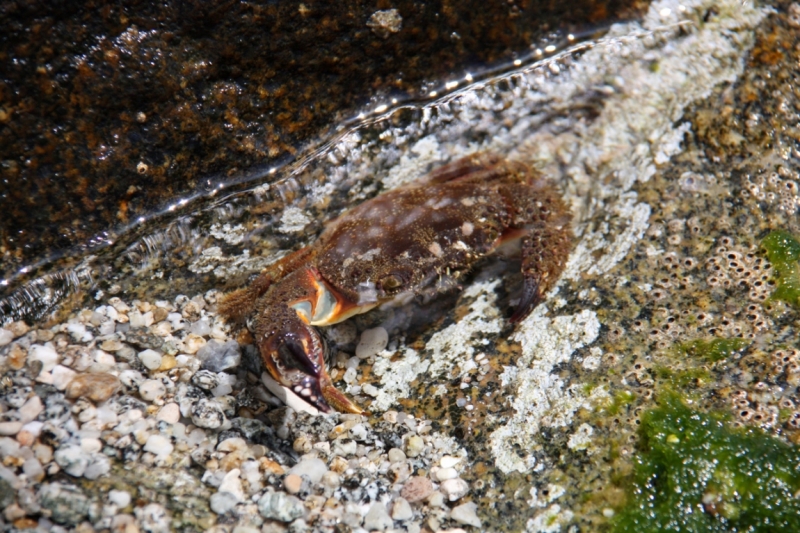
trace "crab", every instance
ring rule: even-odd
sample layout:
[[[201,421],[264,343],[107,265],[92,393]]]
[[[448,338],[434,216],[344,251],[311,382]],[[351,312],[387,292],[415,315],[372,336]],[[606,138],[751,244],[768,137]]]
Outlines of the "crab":
[[[246,287],[227,294],[220,304],[220,312],[230,323],[248,323],[267,370],[274,379],[320,411],[364,412],[335,387],[326,369],[326,345],[316,327],[332,325],[384,304],[406,302],[417,296],[430,296],[456,288],[460,279],[482,259],[512,242],[519,243],[523,281],[519,302],[509,320],[513,325],[526,318],[563,271],[571,245],[570,213],[553,184],[523,163],[507,160],[492,154],[478,153],[450,163],[409,184],[384,193],[353,208],[329,223],[315,243],[291,253],[267,268]]]

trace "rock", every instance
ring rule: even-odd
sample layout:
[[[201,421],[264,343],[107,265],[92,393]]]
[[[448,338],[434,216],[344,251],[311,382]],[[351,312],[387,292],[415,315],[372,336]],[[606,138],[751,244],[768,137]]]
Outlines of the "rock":
[[[21,336],[26,334],[30,329],[24,321],[17,321],[9,324],[5,326],[5,329],[11,332],[14,338],[17,338]]]
[[[469,489],[467,482],[459,478],[454,479],[449,479],[443,482],[440,486],[440,490],[451,502],[459,499],[468,493]]]
[[[0,328],[0,346],[4,346],[8,344],[13,340],[14,336],[12,332],[8,329]]]
[[[388,343],[388,334],[387,330],[381,327],[365,330],[362,334],[359,342],[356,348],[355,355],[360,359],[365,359],[371,356],[376,355],[385,349]]]
[[[457,465],[461,460],[462,458],[446,455],[440,459],[440,466],[443,468],[451,468]]]
[[[388,458],[390,463],[395,463],[405,461],[407,457],[403,451],[398,448],[391,448],[388,452]]]
[[[101,403],[106,401],[115,393],[119,390],[120,384],[119,378],[112,374],[108,373],[91,373],[87,374],[80,374],[74,377],[67,386],[65,391],[66,397],[71,399],[83,397],[88,399],[96,403]]]
[[[220,380],[216,373],[206,370],[200,370],[191,377],[191,382],[198,387],[205,390],[212,390],[220,385]]]
[[[371,531],[376,530],[382,531],[391,528],[393,525],[393,520],[389,515],[384,504],[378,500],[372,504],[364,519],[364,528]]]
[[[234,494],[226,491],[221,491],[212,495],[210,499],[210,507],[213,512],[219,515],[221,515],[233,510],[240,501]]]
[[[151,402],[155,401],[163,397],[166,393],[166,387],[160,380],[154,379],[146,380],[139,385],[139,395],[143,400]]]
[[[207,319],[201,319],[191,324],[190,329],[190,333],[200,337],[207,336],[211,333],[211,328]]]
[[[169,533],[170,529],[170,516],[166,510],[159,504],[151,503],[143,507],[137,507],[134,511],[143,531],[147,533]]]
[[[219,487],[219,492],[228,492],[234,495],[239,502],[243,501],[245,497],[240,478],[241,470],[236,467],[225,474]]]
[[[454,479],[458,477],[458,472],[453,468],[440,468],[436,473],[436,477],[438,481],[443,481],[451,479]]]
[[[100,345],[100,349],[109,352],[115,352],[122,349],[125,345],[117,339],[110,339],[103,341]]]
[[[41,507],[50,511],[50,517],[54,522],[68,526],[72,526],[78,524],[86,518],[89,512],[90,504],[89,499],[76,487],[59,483],[46,483],[41,486],[38,491],[38,497]]]
[[[28,351],[19,344],[13,344],[8,348],[7,362],[10,367],[15,370],[21,370],[26,364],[28,355]]]
[[[28,351],[28,357],[29,361],[40,361],[42,364],[42,372],[49,372],[54,368],[58,361],[59,357],[53,346],[49,343],[45,345],[40,345],[36,344],[32,345]]]
[[[143,449],[144,451],[152,453],[160,458],[164,458],[170,455],[174,448],[169,438],[159,434],[149,435]]]
[[[69,445],[57,449],[54,455],[55,462],[68,474],[74,477],[81,477],[85,472],[90,460],[90,456],[86,453],[77,445]]]
[[[406,444],[406,453],[408,457],[417,457],[424,449],[424,442],[422,438],[416,435],[412,435],[408,440]]]
[[[100,454],[96,454],[86,470],[83,477],[90,480],[94,480],[109,473],[111,469],[111,466],[109,458]]]
[[[132,500],[131,494],[127,491],[121,490],[117,490],[111,489],[108,494],[108,498],[109,502],[115,505],[122,510],[129,506]]]
[[[71,369],[60,365],[56,365],[51,372],[52,380],[52,385],[58,390],[65,390],[75,377],[77,373]]]
[[[166,422],[172,424],[176,424],[180,419],[181,415],[179,405],[173,402],[165,405],[160,409],[157,415],[157,420]]]
[[[141,362],[144,366],[150,370],[157,370],[161,366],[162,360],[162,355],[158,352],[151,349],[148,349],[138,353],[138,357]]]
[[[301,461],[289,470],[287,474],[292,474],[300,476],[306,476],[314,484],[319,483],[322,477],[328,469],[324,461],[316,458],[308,458]]]
[[[411,476],[404,485],[401,491],[400,495],[409,502],[413,503],[421,501],[428,497],[433,491],[433,484],[429,478],[421,476]]]
[[[413,511],[408,501],[402,497],[398,497],[393,501],[392,514],[392,519],[399,521],[405,521],[410,520],[413,516]]]
[[[23,423],[18,421],[8,421],[6,422],[0,422],[0,435],[5,436],[13,436],[20,432],[23,426]]]
[[[200,398],[192,407],[192,413],[191,417],[194,424],[200,428],[215,429],[221,427],[225,420],[225,417],[222,406],[215,400]]]
[[[160,350],[164,342],[162,338],[152,333],[144,331],[131,331],[126,334],[125,341],[134,347],[144,350]]]
[[[281,491],[275,492],[268,492],[258,500],[258,510],[264,518],[277,520],[283,522],[290,522],[305,515],[305,508],[302,501],[295,496],[289,495]]]
[[[0,508],[6,508],[14,502],[16,493],[11,483],[2,477],[0,477]]]
[[[450,518],[459,523],[472,526],[477,528],[481,528],[482,524],[476,512],[477,508],[476,504],[472,502],[468,502],[451,509]]]
[[[233,340],[222,343],[212,340],[197,350],[196,356],[202,363],[202,368],[216,373],[232,368],[237,367],[241,362],[241,349],[238,342]]]
[[[296,494],[300,491],[302,487],[303,479],[299,476],[295,474],[288,474],[284,479],[284,487],[288,493],[292,494]]]
[[[183,351],[188,354],[195,354],[200,348],[206,344],[206,340],[202,337],[195,334],[191,333],[183,339]]]

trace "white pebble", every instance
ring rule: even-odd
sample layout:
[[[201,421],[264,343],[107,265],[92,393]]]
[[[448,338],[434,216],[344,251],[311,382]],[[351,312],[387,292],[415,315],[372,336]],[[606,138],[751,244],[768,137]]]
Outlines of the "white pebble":
[[[219,492],[229,492],[235,496],[236,496],[239,501],[244,501],[244,494],[240,478],[241,469],[234,468],[225,475],[219,487]]]
[[[152,453],[157,456],[162,458],[168,456],[172,453],[174,446],[171,444],[170,439],[161,435],[155,434],[149,436],[144,446],[144,451]]]
[[[445,481],[450,479],[454,479],[458,477],[458,472],[453,468],[440,468],[436,473],[436,478],[440,481]]]
[[[166,386],[159,380],[151,379],[143,382],[139,387],[139,394],[142,399],[152,402],[163,397],[166,393]]]
[[[54,368],[58,360],[58,354],[50,343],[43,345],[32,345],[28,352],[28,358],[33,361],[41,361],[43,366],[42,371],[44,372],[48,372]]]
[[[0,328],[0,346],[4,346],[8,344],[12,341],[14,337],[12,332],[4,328]]]
[[[449,479],[442,482],[439,489],[446,495],[449,501],[455,501],[466,495],[468,493],[469,489],[467,482],[459,478]]]
[[[147,349],[139,353],[138,357],[142,363],[145,367],[151,370],[156,370],[161,366],[162,362],[162,356],[157,352],[151,349]]]
[[[132,499],[130,493],[126,491],[122,490],[117,490],[111,489],[108,495],[109,502],[117,506],[118,508],[123,509],[129,506]]]
[[[377,397],[380,393],[380,389],[379,389],[375,386],[369,383],[367,383],[362,386],[362,390],[364,394],[374,397]]]
[[[7,436],[12,436],[17,434],[22,429],[23,425],[20,421],[9,421],[7,422],[0,422],[0,435]]]
[[[165,405],[160,409],[157,415],[157,420],[166,422],[170,424],[176,424],[180,419],[181,414],[180,409],[177,403],[172,402]]]
[[[95,438],[82,438],[80,441],[80,447],[83,452],[90,454],[97,453],[101,451],[102,447],[102,443],[99,439]]]
[[[481,528],[482,524],[476,512],[478,506],[473,502],[467,502],[452,509],[450,515],[451,519],[462,524],[470,525],[477,528]]]
[[[77,374],[71,369],[57,364],[51,371],[51,376],[52,380],[51,383],[57,390],[65,390],[67,386],[74,378]]]
[[[375,328],[366,330],[362,333],[361,338],[356,348],[356,356],[362,360],[379,353],[385,349],[388,343],[388,331],[382,327]]]
[[[19,420],[24,424],[35,420],[42,411],[43,411],[44,407],[38,395],[34,395],[26,401],[24,405],[19,408]]]
[[[392,510],[392,519],[399,521],[406,521],[413,518],[413,511],[408,501],[401,497],[399,497],[394,500]]]
[[[324,461],[316,458],[311,458],[303,460],[290,469],[286,474],[295,474],[301,476],[307,476],[313,484],[319,483],[322,477],[328,469]]]
[[[462,458],[446,455],[440,459],[440,466],[443,468],[451,468],[458,464]]]

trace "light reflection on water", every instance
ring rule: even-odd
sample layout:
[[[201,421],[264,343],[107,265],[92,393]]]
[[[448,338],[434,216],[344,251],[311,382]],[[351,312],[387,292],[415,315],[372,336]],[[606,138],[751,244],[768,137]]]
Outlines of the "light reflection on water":
[[[204,193],[177,200],[164,211],[123,230],[98,236],[69,257],[56,262],[45,260],[21,271],[15,279],[0,280],[6,296],[0,300],[0,324],[22,318],[33,322],[47,315],[70,295],[97,297],[122,292],[151,299],[172,297],[183,292],[192,294],[241,282],[248,273],[257,271],[292,249],[307,243],[322,227],[322,222],[365,199],[409,181],[462,154],[486,149],[512,157],[521,140],[542,129],[567,130],[577,121],[590,121],[602,104],[607,87],[564,88],[573,93],[567,106],[556,103],[543,88],[571,84],[568,74],[576,59],[592,47],[624,47],[624,40],[653,39],[653,31],[624,37],[579,40],[572,35],[558,43],[532,47],[528,56],[509,65],[479,74],[471,73],[424,88],[418,100],[407,102],[378,102],[338,127],[335,135],[289,164],[265,166],[227,181],[207,179]],[[575,199],[579,197],[577,218],[589,216],[592,194],[591,188],[554,175]]]

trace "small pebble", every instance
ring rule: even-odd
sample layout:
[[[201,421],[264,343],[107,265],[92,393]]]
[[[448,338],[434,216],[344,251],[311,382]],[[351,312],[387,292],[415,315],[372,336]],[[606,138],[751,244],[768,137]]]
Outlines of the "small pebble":
[[[152,453],[161,458],[169,456],[173,452],[174,447],[170,441],[170,439],[162,435],[149,435],[143,448],[144,451]]]
[[[302,486],[303,481],[301,477],[295,474],[288,474],[284,479],[284,487],[288,493],[293,494],[297,494],[300,490]]]
[[[153,380],[146,380],[139,385],[139,394],[142,399],[146,401],[152,402],[163,397],[166,393],[166,386],[159,380],[151,379]]]
[[[89,455],[84,452],[79,446],[75,445],[64,446],[55,451],[54,458],[56,463],[68,474],[74,477],[81,477],[85,472],[89,464]]]
[[[221,515],[233,510],[240,501],[234,494],[226,491],[221,491],[212,495],[210,498],[209,506],[214,513]]]
[[[289,470],[287,474],[294,474],[300,476],[307,476],[313,484],[317,484],[328,469],[324,461],[316,458],[308,458],[301,461]]]
[[[458,472],[453,468],[441,468],[436,471],[436,477],[438,481],[443,481],[451,479],[454,479],[458,477]]]
[[[17,321],[9,324],[4,327],[11,332],[15,339],[21,336],[26,334],[30,329],[24,321]]]
[[[17,434],[23,427],[23,423],[18,421],[8,421],[6,422],[0,422],[0,435],[7,436],[13,436]]]
[[[371,531],[377,530],[379,531],[383,531],[392,527],[393,525],[393,520],[389,515],[384,504],[379,501],[375,501],[370,507],[364,518],[364,528]]]
[[[154,350],[148,349],[138,353],[138,357],[141,362],[144,366],[150,370],[157,370],[161,366],[162,360],[162,355]]]
[[[32,345],[28,351],[28,359],[34,361],[39,361],[43,364],[42,372],[48,372],[54,368],[58,361],[59,357],[52,345],[48,344],[46,345]]]
[[[440,489],[451,502],[459,499],[468,493],[469,489],[467,482],[459,478],[454,479],[449,479],[441,483]]]
[[[65,390],[75,377],[77,374],[74,370],[57,364],[51,371],[51,384],[58,390]]]
[[[34,420],[35,420],[44,409],[41,399],[36,395],[34,395],[25,402],[25,404],[18,409],[19,417],[19,421],[25,424]]]
[[[416,457],[423,451],[424,447],[424,440],[420,437],[416,435],[412,435],[408,440],[406,444],[406,453],[408,457]]]
[[[444,455],[440,460],[440,466],[443,468],[448,468],[455,467],[461,460],[461,458],[452,456]]]
[[[109,373],[91,373],[76,375],[67,386],[65,391],[67,398],[73,399],[83,397],[87,398],[96,403],[102,403],[109,399],[120,388],[120,382],[119,378]]]
[[[392,519],[399,521],[405,521],[410,520],[413,516],[413,511],[409,503],[406,499],[401,497],[397,497],[393,502],[392,513]]]
[[[388,333],[386,329],[381,327],[365,330],[362,334],[359,342],[356,348],[355,355],[360,359],[365,359],[379,353],[385,349],[388,343]]]
[[[194,334],[188,334],[183,340],[183,351],[188,354],[195,354],[201,347],[205,345],[207,341],[202,337],[198,335]]]
[[[128,491],[111,489],[108,494],[109,502],[115,505],[121,509],[128,507],[132,500],[131,495]]]
[[[268,492],[258,500],[258,510],[264,518],[277,520],[283,522],[290,522],[305,515],[305,508],[302,501],[295,496],[289,495],[281,491]]]
[[[9,330],[4,328],[0,328],[0,346],[4,346],[8,344],[12,341],[14,337],[13,333]]]
[[[239,344],[234,340],[222,343],[215,340],[211,340],[199,349],[196,353],[197,358],[202,362],[201,367],[212,372],[218,373],[231,368],[237,367],[241,361],[241,350]]]
[[[453,508],[450,513],[450,518],[459,523],[472,526],[477,528],[481,528],[482,524],[476,512],[477,508],[476,504],[472,502],[468,502]]]
[[[391,448],[388,452],[388,458],[390,463],[394,463],[406,460],[406,455],[403,451],[398,448]]]
[[[400,495],[409,502],[413,503],[421,501],[427,498],[433,491],[433,484],[429,478],[420,476],[412,476],[406,482],[401,490]]]
[[[164,405],[159,411],[156,418],[158,420],[166,422],[170,424],[176,424],[180,419],[181,415],[179,405],[173,402]]]
[[[214,429],[221,427],[225,420],[225,416],[221,405],[215,400],[202,398],[196,402],[192,408],[191,418],[195,425],[201,428]]]

